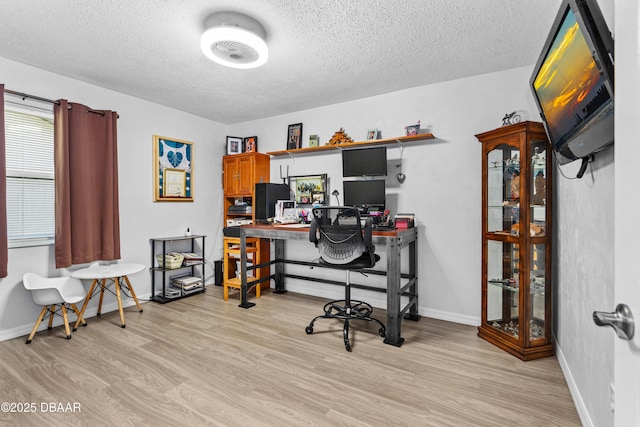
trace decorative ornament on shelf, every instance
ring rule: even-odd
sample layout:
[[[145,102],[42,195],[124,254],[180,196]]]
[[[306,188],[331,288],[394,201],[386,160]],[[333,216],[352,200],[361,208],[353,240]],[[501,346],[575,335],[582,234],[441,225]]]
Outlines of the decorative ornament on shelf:
[[[418,120],[417,123],[418,124],[406,126],[405,128],[406,134],[407,136],[418,135],[420,132],[420,120]]]
[[[502,126],[506,126],[516,124],[521,122],[523,117],[523,115],[518,111],[513,111],[513,112],[505,114],[505,115],[502,120]]]
[[[353,143],[353,141],[346,133],[343,128],[339,128],[341,129],[335,133],[332,137],[327,144],[328,145],[335,145],[348,144]]]

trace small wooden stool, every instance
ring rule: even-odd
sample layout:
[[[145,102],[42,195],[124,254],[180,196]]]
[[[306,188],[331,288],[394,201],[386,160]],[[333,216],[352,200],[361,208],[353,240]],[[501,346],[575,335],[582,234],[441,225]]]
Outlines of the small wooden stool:
[[[240,238],[234,237],[224,237],[224,257],[223,264],[224,268],[223,279],[223,299],[227,302],[229,288],[241,289],[241,281],[240,277],[236,277],[236,273],[235,262],[240,259]],[[260,246],[260,238],[246,238],[246,250],[248,259],[254,265],[261,263]],[[256,298],[260,298],[260,283],[253,285],[255,289]],[[260,269],[253,269],[254,279],[260,279]]]

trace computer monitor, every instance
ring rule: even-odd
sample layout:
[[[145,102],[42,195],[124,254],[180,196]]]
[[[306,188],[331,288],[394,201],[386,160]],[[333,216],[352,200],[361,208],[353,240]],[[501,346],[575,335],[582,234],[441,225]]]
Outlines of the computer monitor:
[[[344,206],[354,206],[360,208],[364,213],[373,210],[384,211],[386,202],[385,187],[385,180],[360,180],[356,181],[344,181],[343,186]]]
[[[343,177],[374,176],[387,176],[387,147],[381,147],[342,150],[343,172]]]

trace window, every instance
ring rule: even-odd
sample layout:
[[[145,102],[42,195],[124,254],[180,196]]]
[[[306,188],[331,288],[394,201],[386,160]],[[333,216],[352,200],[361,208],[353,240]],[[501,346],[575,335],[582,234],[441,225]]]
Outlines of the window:
[[[5,108],[6,160],[7,194],[7,216],[9,247],[17,247],[41,245],[53,243],[55,234],[54,153],[54,133],[52,108],[18,106],[7,100]]]

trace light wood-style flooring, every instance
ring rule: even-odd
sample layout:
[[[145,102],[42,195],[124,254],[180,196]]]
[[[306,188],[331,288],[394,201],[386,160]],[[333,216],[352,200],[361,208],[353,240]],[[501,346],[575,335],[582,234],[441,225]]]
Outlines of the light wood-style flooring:
[[[225,304],[221,288],[210,286],[206,293],[166,304],[146,303],[142,314],[134,306],[125,309],[126,328],[120,328],[117,311],[88,319],[88,326],[75,332],[71,340],[64,339],[63,327],[38,333],[29,346],[23,337],[0,343],[0,402],[36,403],[37,413],[0,413],[0,425],[41,426],[213,425],[218,426],[529,426],[580,426],[580,421],[556,358],[523,362],[477,337],[476,328],[422,317],[419,322],[403,321],[404,346],[397,348],[383,343],[374,325],[353,326],[352,353],[344,351],[341,323],[325,320],[317,321],[314,335],[306,335],[304,328],[320,310],[325,300],[293,293],[278,295],[266,291],[253,309],[239,309],[237,292]],[[48,410],[53,402],[55,409],[79,407],[81,412],[42,412],[43,403]],[[376,310],[374,315],[384,320],[384,310]]]

